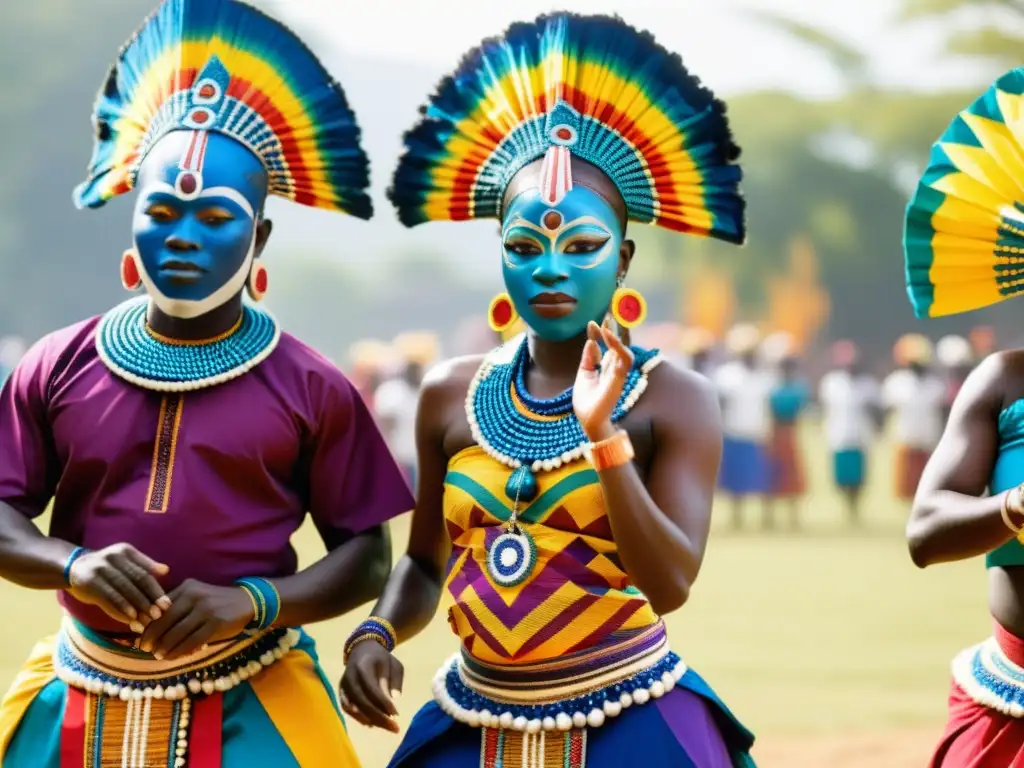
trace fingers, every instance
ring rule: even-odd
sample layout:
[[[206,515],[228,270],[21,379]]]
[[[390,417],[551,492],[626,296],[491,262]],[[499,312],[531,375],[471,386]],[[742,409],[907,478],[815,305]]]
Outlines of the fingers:
[[[404,687],[404,666],[392,655],[389,660],[389,679],[388,681],[391,697],[394,701],[400,698]]]
[[[97,605],[110,617],[125,624],[133,625],[133,630],[144,628],[137,620],[137,613],[127,600],[114,587],[101,577],[94,580],[90,587],[93,597],[98,599]]]
[[[209,622],[199,621],[197,627],[179,641],[175,642],[176,638],[171,635],[187,624],[187,620],[183,620],[168,633],[158,649],[162,654],[163,658],[174,658],[188,655],[202,648],[210,639],[213,633],[213,627]]]
[[[149,600],[152,604],[149,611],[152,618],[157,619],[162,615],[162,611],[170,608],[171,602],[165,593],[163,588],[152,574],[140,564],[125,556],[123,560],[124,571],[137,587]]]
[[[170,630],[191,613],[191,601],[185,598],[174,601],[170,609],[164,613],[162,617],[149,624],[142,636],[140,646],[143,651],[155,653],[163,638]]]
[[[168,574],[170,569],[166,564],[160,563],[147,556],[135,548],[130,545],[125,545],[124,555],[132,560],[149,573],[155,576],[164,576]]]
[[[617,359],[615,361],[616,368],[631,368],[634,358],[633,351],[625,345],[615,332],[606,323],[601,329],[601,333],[604,341],[610,352],[614,353]]]
[[[359,670],[347,691],[350,703],[358,710],[365,723],[371,727],[378,727],[395,733],[399,732],[399,726],[389,715],[385,707],[374,702],[384,700],[376,682],[368,682],[362,670]]]
[[[585,344],[581,358],[580,369],[589,372],[594,372],[598,370],[601,360],[601,354],[597,343],[592,339],[588,339]]]
[[[357,722],[368,727],[372,727],[371,723],[366,719],[355,705],[350,702],[344,692],[340,691],[340,702],[343,712]]]
[[[152,619],[159,618],[161,612],[153,603],[151,599],[140,589],[135,580],[135,576],[139,574],[145,575],[145,571],[122,556],[112,556],[103,574],[107,580],[119,591],[138,612],[139,620],[145,625]]]

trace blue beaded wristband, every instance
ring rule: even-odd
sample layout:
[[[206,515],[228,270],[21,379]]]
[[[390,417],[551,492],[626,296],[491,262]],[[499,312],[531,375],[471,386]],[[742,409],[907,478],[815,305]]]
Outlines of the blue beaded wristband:
[[[79,546],[74,548],[68,557],[64,566],[63,573],[64,582],[69,586],[71,586],[71,570],[73,565],[82,555],[87,554],[89,550],[83,547]]]
[[[280,614],[281,602],[279,593],[273,583],[266,579],[255,577],[247,577],[235,581],[235,585],[246,591],[252,600],[255,608],[254,620],[245,628],[251,630],[263,630],[271,627],[277,620]]]
[[[397,635],[390,622],[378,617],[371,616],[357,627],[351,634],[345,644],[343,657],[346,664],[352,650],[356,645],[365,640],[374,640],[386,649],[389,653],[393,651],[397,644]]]

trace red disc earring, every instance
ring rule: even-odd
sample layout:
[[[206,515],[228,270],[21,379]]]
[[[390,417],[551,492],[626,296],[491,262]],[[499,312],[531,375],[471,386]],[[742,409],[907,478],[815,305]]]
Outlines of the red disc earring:
[[[502,333],[512,326],[518,318],[518,314],[508,294],[506,293],[500,293],[491,301],[488,313],[488,320],[490,328],[497,333]]]
[[[262,300],[266,294],[269,286],[268,270],[263,264],[257,263],[253,267],[247,285],[247,289],[249,294],[253,301],[258,302]]]
[[[129,249],[123,253],[120,270],[121,270],[121,281],[123,286],[126,290],[133,291],[137,289],[141,284],[141,278],[137,264],[134,250]]]
[[[644,297],[636,290],[618,287],[613,295],[611,307],[612,314],[619,326],[626,328],[632,328],[638,326],[646,319],[647,307]]]

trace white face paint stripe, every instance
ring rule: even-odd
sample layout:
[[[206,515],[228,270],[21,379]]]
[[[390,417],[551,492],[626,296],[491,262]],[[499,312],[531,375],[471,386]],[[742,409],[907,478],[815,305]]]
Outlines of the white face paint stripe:
[[[182,319],[192,319],[203,315],[219,307],[237,295],[245,286],[250,274],[255,255],[256,231],[254,226],[253,237],[246,257],[236,273],[220,288],[204,299],[198,300],[181,300],[173,299],[160,292],[147,272],[141,258],[137,262],[141,280],[151,300],[167,315]]]
[[[251,204],[241,193],[234,189],[229,187],[215,187],[204,189],[197,198],[203,198],[220,197],[230,200],[240,207],[247,215],[251,219],[256,219],[255,212]],[[182,199],[175,187],[163,182],[154,182],[151,187],[157,191],[166,193]]]
[[[571,168],[571,156],[567,147],[556,145],[548,148],[544,158],[541,170],[539,186],[542,198],[546,204],[554,206],[560,202],[573,187]]]
[[[209,138],[209,133],[205,131],[192,131],[190,137],[178,166],[180,170],[198,173],[202,172],[205,160],[205,156]]]

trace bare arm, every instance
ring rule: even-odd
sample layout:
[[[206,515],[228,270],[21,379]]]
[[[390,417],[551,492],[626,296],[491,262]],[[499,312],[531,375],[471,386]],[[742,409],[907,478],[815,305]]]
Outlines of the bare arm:
[[[64,566],[75,546],[70,543],[44,535],[32,521],[9,505],[0,500],[0,577],[17,585],[31,589],[46,590],[59,590],[67,586],[64,576]]]
[[[645,398],[650,398],[655,420],[653,453],[646,484],[633,463],[599,472],[600,482],[606,499],[610,524],[621,560],[635,585],[644,593],[657,613],[664,615],[681,607],[687,600],[702,563],[709,531],[713,496],[721,455],[722,435],[718,402],[713,389],[704,379],[664,363],[653,372]]]
[[[945,431],[922,476],[907,527],[907,536],[911,557],[917,566],[924,567],[937,563],[961,560],[985,554],[1013,538],[1013,533],[1005,524],[1001,515],[1004,494],[983,498],[997,456],[998,442],[998,417],[1003,402],[1001,382],[1006,373],[1003,356],[992,356],[971,374],[956,398]]]
[[[428,374],[422,386],[417,410],[416,431],[418,458],[418,485],[407,551],[392,572],[372,613],[392,624],[400,642],[410,639],[427,626],[435,614],[440,599],[444,570],[450,547],[444,523],[442,501],[448,460],[443,443],[446,425],[453,403],[459,403],[465,398],[466,384],[463,368],[475,368],[478,362],[453,361]],[[399,726],[390,718],[398,713],[393,698],[402,690],[404,671],[400,663],[375,642],[360,642],[351,652],[341,685],[343,706],[352,717],[362,723],[396,732]]]
[[[423,383],[417,408],[416,431],[418,462],[416,505],[412,518],[407,549],[388,579],[383,592],[372,614],[387,619],[394,627],[400,642],[410,639],[427,626],[435,613],[440,599],[443,574],[449,551],[449,543],[444,524],[442,501],[448,459],[443,448],[444,418],[449,403],[460,396],[460,377],[453,377],[449,366],[445,365],[427,375]]]
[[[386,526],[376,526],[334,546],[323,558],[292,576],[273,580],[281,598],[281,608],[277,622],[278,626],[300,626],[326,620],[343,614],[371,600],[380,593],[391,567],[390,537]]]

